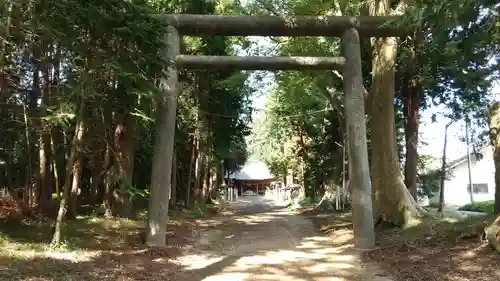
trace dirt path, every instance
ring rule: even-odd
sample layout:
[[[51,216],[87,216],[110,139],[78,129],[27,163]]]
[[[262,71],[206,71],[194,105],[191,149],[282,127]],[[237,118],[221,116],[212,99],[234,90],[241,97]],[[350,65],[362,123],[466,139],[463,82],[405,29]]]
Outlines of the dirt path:
[[[352,280],[391,281],[385,277],[380,276],[378,269],[373,266],[362,266],[358,254],[351,247],[351,234],[340,235],[335,241],[316,231],[310,221],[301,215],[278,206],[270,200],[254,196],[241,198],[239,202],[232,205],[233,213],[204,222],[205,226],[199,234],[197,243],[183,256],[176,261],[179,266],[176,280],[195,281],[207,281],[270,280],[287,280],[294,281],[298,280],[331,281]]]

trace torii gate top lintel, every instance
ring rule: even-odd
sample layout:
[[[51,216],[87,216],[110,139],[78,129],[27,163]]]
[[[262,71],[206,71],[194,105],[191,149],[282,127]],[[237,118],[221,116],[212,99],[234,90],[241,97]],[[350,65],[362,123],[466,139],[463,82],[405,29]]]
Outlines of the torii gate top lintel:
[[[401,18],[397,16],[360,16],[356,17],[350,16],[292,16],[288,17],[270,16],[247,16],[225,15],[187,14],[159,14],[154,16],[163,22],[176,28],[182,35],[203,36],[277,36],[321,36],[340,37],[346,29],[354,27],[358,30],[360,36],[375,37],[397,37],[410,35],[411,27],[404,27],[394,24]]]

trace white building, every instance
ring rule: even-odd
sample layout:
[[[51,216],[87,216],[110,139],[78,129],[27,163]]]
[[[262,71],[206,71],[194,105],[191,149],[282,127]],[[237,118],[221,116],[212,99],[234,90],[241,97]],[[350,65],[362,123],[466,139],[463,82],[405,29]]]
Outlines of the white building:
[[[474,202],[494,200],[495,190],[495,167],[493,159],[493,146],[487,146],[478,151],[480,156],[476,158],[475,153],[471,153],[471,166],[472,198]],[[457,159],[449,162],[447,170],[449,175],[445,181],[444,191],[444,197],[445,205],[450,206],[459,206],[471,203],[471,196],[469,186],[469,174],[467,154]],[[439,204],[439,190],[430,199],[430,204]],[[436,172],[436,169],[431,170]]]

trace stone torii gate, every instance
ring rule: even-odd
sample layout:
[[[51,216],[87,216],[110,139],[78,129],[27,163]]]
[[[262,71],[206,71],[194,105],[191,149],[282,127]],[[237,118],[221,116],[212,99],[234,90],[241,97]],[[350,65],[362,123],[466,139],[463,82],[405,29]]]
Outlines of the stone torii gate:
[[[168,67],[160,83],[164,95],[158,107],[160,111],[158,125],[166,130],[158,130],[154,153],[150,200],[158,203],[167,208],[170,188],[154,188],[153,186],[171,187],[171,182],[173,149],[176,118],[177,98],[179,93],[178,68],[191,69],[200,69],[223,68],[246,70],[337,70],[343,73],[346,124],[348,137],[348,156],[350,167],[350,187],[352,192],[353,216],[353,225],[355,236],[355,246],[361,248],[371,248],[375,243],[366,135],[364,96],[364,87],[362,81],[360,42],[360,36],[375,37],[396,37],[408,35],[409,29],[395,26],[391,23],[397,18],[385,16],[376,17],[370,16],[360,17],[338,16],[297,16],[284,18],[275,16],[241,16],[178,14],[154,15],[168,26],[166,40],[168,48],[165,53]],[[227,56],[197,56],[180,54],[180,41],[182,35],[199,36],[310,36],[341,37],[342,57],[249,57]],[[166,227],[166,222],[156,220],[156,228],[164,230],[147,234],[151,236],[162,235]]]

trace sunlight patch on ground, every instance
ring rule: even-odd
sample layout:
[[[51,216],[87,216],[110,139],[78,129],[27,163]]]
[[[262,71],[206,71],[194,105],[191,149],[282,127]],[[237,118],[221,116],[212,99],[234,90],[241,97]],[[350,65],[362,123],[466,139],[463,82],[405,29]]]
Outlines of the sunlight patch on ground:
[[[325,245],[325,243],[329,244],[332,246],[336,244],[340,244],[339,242],[345,241],[349,241],[353,238],[351,233],[347,234],[344,234],[344,237],[340,237],[336,243],[328,243],[332,239],[327,237],[310,237],[304,238],[296,248],[306,250],[306,249],[310,250],[314,253],[325,255],[335,255],[345,251],[346,250],[354,246],[351,244],[343,244],[338,246],[332,247],[328,247],[329,245]],[[320,243],[317,242],[322,242]]]
[[[197,222],[200,227],[216,227],[222,224],[222,221],[220,221],[212,219],[205,219],[205,220]]]
[[[81,251],[77,251],[79,252],[48,252],[42,255],[46,257],[58,260],[65,260],[73,262],[88,262],[92,260],[101,255],[101,252],[97,251],[87,252]]]
[[[182,267],[186,275],[207,276],[202,281],[236,281],[240,280],[251,281],[255,280],[268,281],[284,280],[291,281],[341,281],[376,280],[369,276],[364,279],[359,279],[364,270],[360,266],[359,254],[352,250],[353,232],[348,223],[343,220],[339,220],[341,226],[330,231],[330,237],[326,237],[315,231],[311,223],[303,216],[293,211],[283,209],[264,212],[237,214],[230,217],[221,218],[222,223],[216,228],[210,228],[198,238],[197,252],[178,258],[175,262]],[[257,209],[252,199],[252,210]]]
[[[313,252],[320,254],[329,255],[334,254],[338,254],[343,252],[349,248],[351,248],[354,246],[352,245],[346,245],[337,247],[324,248],[314,249]]]
[[[303,238],[303,240],[308,241],[323,242],[327,242],[330,241],[330,238],[321,236],[311,236],[313,237],[309,237]]]
[[[444,217],[442,220],[442,221],[451,223],[455,223],[460,221],[460,219],[456,217]],[[465,217],[461,217],[462,219]]]
[[[275,217],[269,216],[245,216],[247,217],[243,217],[234,219],[234,221],[239,222],[240,222],[251,225],[261,224],[262,223],[269,222],[276,219]]]
[[[199,254],[194,254],[190,255],[186,255],[179,258],[173,261],[175,263],[183,266],[187,270],[192,270],[201,269],[221,261],[226,257],[224,256],[215,256],[215,257],[207,255]]]
[[[102,254],[100,251],[75,251],[71,252],[53,251],[49,249],[45,251],[33,250],[9,250],[3,249],[2,253],[0,253],[0,257],[17,257],[23,259],[46,258],[57,260],[61,260],[73,262],[87,262],[91,261]]]
[[[478,256],[476,255],[478,254],[473,251],[467,251],[463,253],[459,256],[462,258],[472,258],[476,256]]]
[[[329,233],[330,241],[333,245],[343,245],[343,246],[347,245],[351,245],[354,238],[354,235],[352,230],[348,229],[343,229],[339,230],[333,231]]]
[[[410,219],[405,227],[406,228],[418,227],[418,226],[422,224],[422,220],[418,218],[410,218]]]
[[[249,274],[243,273],[224,273],[226,274],[222,274],[208,277],[203,279],[203,281],[237,281],[248,280]]]
[[[330,270],[335,270],[340,268],[347,269],[351,268],[354,266],[352,264],[344,263],[321,263],[319,264],[313,265],[313,266],[306,269],[308,270],[306,271],[315,273],[322,272],[326,272]]]
[[[201,255],[195,255],[185,256],[176,261],[188,270],[195,270],[209,267],[226,259],[236,258],[231,265],[225,268],[219,273],[213,276],[203,279],[204,281],[215,280],[221,281],[226,280],[330,280],[346,280],[339,277],[333,277],[333,273],[342,270],[352,271],[350,273],[355,273],[354,264],[357,260],[355,256],[349,255],[338,255],[334,253],[339,251],[334,248],[329,249],[321,249],[321,252],[312,252],[292,250],[269,251],[262,254],[249,255],[238,257],[226,256],[212,257]],[[304,279],[296,277],[298,269],[304,277],[310,276]]]

